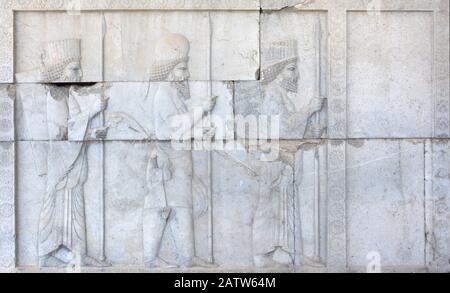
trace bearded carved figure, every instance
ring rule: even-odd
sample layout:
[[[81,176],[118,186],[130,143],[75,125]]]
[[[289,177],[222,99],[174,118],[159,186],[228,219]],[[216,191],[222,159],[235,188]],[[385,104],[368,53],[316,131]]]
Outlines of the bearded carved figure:
[[[94,101],[85,107],[81,107],[82,98],[74,91],[73,86],[69,88],[50,86],[47,95],[47,110],[48,132],[50,140],[47,158],[47,189],[42,203],[39,220],[38,248],[39,254],[39,262],[41,267],[63,267],[78,264],[85,266],[101,267],[110,265],[107,261],[96,259],[88,255],[87,246],[85,206],[84,186],[89,176],[88,150],[89,146],[88,140],[95,139],[104,139],[106,135],[106,129],[102,127],[92,127],[92,120],[107,108],[106,100],[101,95],[96,95]],[[67,141],[70,130],[72,136],[78,143]]]
[[[298,68],[297,44],[297,40],[287,40],[262,44],[262,61],[265,66],[261,71],[261,81],[263,89],[263,99],[260,114],[269,116],[278,115],[280,116],[281,125],[280,134],[298,133],[299,129],[306,137],[309,132],[311,137],[319,137],[324,126],[311,124],[310,119],[324,107],[324,97],[317,97],[313,98],[307,107],[299,108],[296,102],[299,99],[298,90],[300,76]],[[321,128],[317,131],[315,128]]]
[[[40,67],[28,72],[24,72],[16,74],[16,82],[42,82],[46,83],[59,82],[71,82],[75,83],[81,81],[83,75],[81,65],[81,39],[67,39],[63,40],[51,41],[47,43],[45,49],[41,52]]]
[[[152,66],[151,75],[152,79],[160,81],[169,81],[160,83],[154,97],[153,106],[157,142],[151,154],[147,169],[147,179],[149,192],[145,200],[143,212],[143,237],[144,259],[145,265],[150,268],[180,266],[184,267],[197,266],[208,266],[208,264],[196,256],[194,233],[194,197],[205,195],[196,189],[196,177],[193,171],[192,151],[188,149],[175,149],[169,141],[183,139],[190,141],[193,128],[216,106],[214,97],[205,98],[203,103],[199,105],[191,99],[188,82],[189,75],[188,63],[190,44],[185,36],[178,34],[166,34],[159,39],[156,45],[156,54],[157,60]],[[194,119],[194,110],[200,110],[202,115]],[[165,254],[161,251],[168,246]]]
[[[81,61],[81,40],[77,39],[69,39],[65,40],[55,41],[48,43],[46,49],[42,55],[41,79],[45,82],[61,81],[64,82],[80,82],[82,78]]]

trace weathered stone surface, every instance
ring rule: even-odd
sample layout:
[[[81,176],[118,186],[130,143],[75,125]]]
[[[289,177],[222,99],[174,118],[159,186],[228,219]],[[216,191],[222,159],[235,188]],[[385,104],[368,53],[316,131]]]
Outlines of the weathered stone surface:
[[[17,10],[35,10],[47,9],[52,10],[72,10],[76,11],[81,9],[86,10],[94,9],[107,10],[260,10],[259,0],[229,0],[225,1],[209,0],[189,0],[185,1],[175,0],[156,1],[138,0],[125,0],[121,1],[115,0],[103,0],[99,1],[95,0],[81,1],[49,1],[45,2],[38,0],[21,1],[13,0],[4,8],[13,8]]]
[[[63,12],[17,12],[15,19],[15,32],[14,36],[15,44],[15,78],[17,82],[46,82],[50,81],[67,82],[63,77],[57,76],[55,80],[49,80],[42,75],[42,62],[48,63],[50,67],[65,58],[68,58],[70,53],[61,48],[49,50],[48,47],[51,42],[75,39],[79,40],[79,47],[81,56],[81,81],[86,82],[95,82],[102,81],[103,77],[102,69],[103,65],[103,26],[101,14],[93,12],[85,12],[81,14],[70,14]]]
[[[348,50],[347,54],[348,62],[348,136],[354,138],[388,138],[433,137],[433,117],[435,109],[433,87],[433,14],[426,12],[382,12],[378,17],[373,17],[363,12],[350,12],[348,16]]]
[[[425,141],[356,140],[347,142],[347,165],[348,235],[349,266],[367,266],[368,260],[372,258],[371,254],[378,254],[381,267],[386,266],[424,266],[425,232],[424,204],[425,200],[424,180],[425,164],[424,158],[425,146]]]
[[[152,80],[151,68],[156,59],[155,47],[158,40],[164,33],[178,33],[183,35],[188,39],[190,44],[189,58],[190,80],[253,80],[259,65],[259,12],[197,12],[118,12],[104,13],[106,27],[105,42],[105,81],[147,81]]]

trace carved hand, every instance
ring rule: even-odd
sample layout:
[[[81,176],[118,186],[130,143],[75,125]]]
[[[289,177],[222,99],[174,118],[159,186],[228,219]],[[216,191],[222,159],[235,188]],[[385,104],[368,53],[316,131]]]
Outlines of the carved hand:
[[[309,105],[309,114],[312,115],[316,113],[317,112],[321,111],[323,107],[325,102],[325,98],[323,97],[320,97],[312,99]]]
[[[97,128],[93,129],[93,135],[95,139],[106,139],[108,128],[106,127],[99,127],[101,128]]]
[[[214,108],[216,104],[217,98],[219,97],[215,96],[212,96],[214,97],[207,97],[203,102],[202,107],[204,111],[205,112],[207,113],[212,111]]]
[[[208,141],[213,139],[215,135],[216,131],[216,127],[213,126],[213,127],[204,128],[203,133],[203,139]]]
[[[106,109],[108,101],[107,99],[100,98],[96,100],[92,106],[91,111],[92,115],[95,115],[99,113],[104,111]]]

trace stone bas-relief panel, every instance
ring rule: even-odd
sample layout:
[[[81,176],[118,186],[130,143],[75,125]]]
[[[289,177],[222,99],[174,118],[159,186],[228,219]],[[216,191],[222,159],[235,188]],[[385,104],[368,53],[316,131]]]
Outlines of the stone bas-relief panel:
[[[377,259],[383,271],[414,270],[449,271],[449,140],[432,140],[448,134],[448,0],[387,1],[267,0],[253,1],[82,1],[79,7],[88,11],[65,11],[64,1],[4,1],[0,6],[0,41],[0,81],[18,83],[0,85],[0,270],[51,271],[184,271],[355,271],[378,270]],[[214,150],[196,150],[212,138],[217,141]],[[184,143],[170,143],[172,138],[182,138]],[[241,130],[257,125],[248,135]],[[249,140],[271,138],[271,142]]]
[[[348,203],[347,218],[349,262],[349,267],[356,266],[367,267],[367,258],[372,259],[374,254],[379,254],[381,265],[387,267],[405,266],[414,267],[424,267],[424,252],[426,240],[425,225],[425,201],[424,178],[426,165],[424,156],[427,142],[423,141],[393,140],[356,140],[347,142],[347,191]]]
[[[435,103],[434,98],[433,55],[433,12],[382,12],[375,17],[371,16],[364,12],[348,12],[348,21],[348,138],[384,138],[433,137]]]
[[[88,82],[97,82],[103,80],[103,27],[101,13],[91,12],[85,12],[77,14],[70,14],[63,12],[16,12],[15,17],[15,32],[14,36],[15,42],[15,82],[75,82],[79,81]]]
[[[235,80],[255,80],[255,75],[259,67],[259,12],[203,12],[199,11],[185,12],[180,11],[166,12],[146,11],[148,12],[104,12],[106,30],[105,35],[105,81],[141,81],[158,80],[158,77],[152,74],[151,67],[158,59],[159,50],[163,50],[164,60],[177,57],[163,47],[159,46],[158,40],[166,33],[176,33],[184,35],[189,41],[189,68],[191,80],[216,80],[220,81]]]

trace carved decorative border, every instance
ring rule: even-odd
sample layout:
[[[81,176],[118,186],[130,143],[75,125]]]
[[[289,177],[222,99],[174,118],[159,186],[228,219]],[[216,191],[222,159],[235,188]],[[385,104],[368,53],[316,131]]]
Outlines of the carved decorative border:
[[[330,65],[329,92],[328,99],[329,107],[328,120],[329,138],[334,139],[345,139],[347,136],[347,31],[347,14],[345,9],[335,7],[337,8],[329,11],[329,28],[330,36],[329,40],[330,44]]]
[[[450,211],[450,183],[448,178],[450,173],[449,140],[437,140],[432,142],[431,147],[432,151],[431,160],[431,170],[432,174],[431,181],[431,190],[426,202],[427,220],[426,224],[427,228],[427,249],[426,258],[427,266],[436,271],[446,271],[450,270],[450,235],[448,232],[449,227],[448,218]]]
[[[327,253],[327,266],[333,270],[345,270],[347,266],[346,208],[346,142],[343,140],[335,140],[328,143],[328,199],[327,203],[328,207],[328,218],[327,222],[328,226]]]
[[[0,85],[0,141],[14,141],[14,108],[15,90],[14,86],[10,85]]]
[[[11,142],[0,142],[0,161],[2,162],[0,165],[0,268],[13,269],[15,266],[16,251],[15,234],[15,187],[14,177],[15,171],[15,143]]]
[[[5,4],[0,4],[0,83],[13,83],[13,54],[14,50],[13,27],[13,11],[9,9],[3,9]]]

